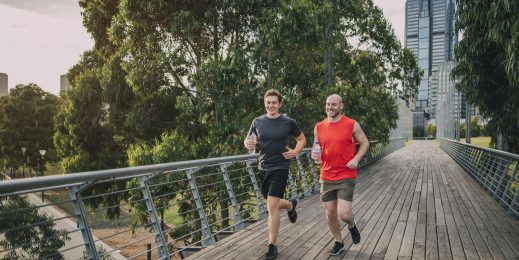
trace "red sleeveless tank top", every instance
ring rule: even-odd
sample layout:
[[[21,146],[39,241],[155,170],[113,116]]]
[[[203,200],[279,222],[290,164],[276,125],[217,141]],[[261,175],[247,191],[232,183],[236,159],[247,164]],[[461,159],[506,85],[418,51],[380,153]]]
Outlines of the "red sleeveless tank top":
[[[321,163],[321,174],[320,178],[323,180],[334,181],[350,178],[357,178],[357,169],[351,169],[345,165],[356,155],[355,144],[352,133],[354,128],[355,121],[343,115],[337,123],[330,123],[327,118],[316,125],[318,137],[322,152]]]

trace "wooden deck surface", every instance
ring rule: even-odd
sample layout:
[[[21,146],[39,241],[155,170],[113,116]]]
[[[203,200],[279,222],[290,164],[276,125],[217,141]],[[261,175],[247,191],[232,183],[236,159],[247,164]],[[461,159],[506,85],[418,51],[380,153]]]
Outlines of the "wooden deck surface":
[[[338,256],[330,257],[328,253],[333,245],[333,238],[326,223],[324,213],[317,194],[301,200],[297,208],[298,216],[297,223],[291,224],[283,211],[278,242],[279,259],[425,259],[519,259],[519,223],[511,218],[468,174],[440,149],[436,141],[414,141],[409,145],[359,171],[353,206],[356,222],[361,232],[362,241],[354,246],[344,223],[342,231],[347,250]],[[190,259],[262,259],[267,249],[268,237],[267,222],[263,220],[255,223],[227,238],[191,256]]]

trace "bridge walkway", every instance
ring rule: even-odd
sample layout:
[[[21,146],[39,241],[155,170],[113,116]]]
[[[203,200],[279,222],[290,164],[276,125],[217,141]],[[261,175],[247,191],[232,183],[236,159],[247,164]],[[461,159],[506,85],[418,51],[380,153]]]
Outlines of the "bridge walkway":
[[[333,238],[327,227],[324,213],[317,193],[299,202],[298,209],[298,221],[294,225],[289,222],[286,214],[282,214],[278,243],[279,259],[425,259],[519,259],[519,223],[515,220],[454,161],[440,149],[437,141],[413,141],[411,144],[360,170],[353,205],[356,222],[361,232],[362,239],[359,244],[353,244],[346,227],[342,224],[342,231],[347,250],[338,256],[329,257],[328,252],[333,245]],[[262,259],[267,249],[268,237],[267,222],[263,220],[253,224],[225,239],[190,256],[189,259]]]

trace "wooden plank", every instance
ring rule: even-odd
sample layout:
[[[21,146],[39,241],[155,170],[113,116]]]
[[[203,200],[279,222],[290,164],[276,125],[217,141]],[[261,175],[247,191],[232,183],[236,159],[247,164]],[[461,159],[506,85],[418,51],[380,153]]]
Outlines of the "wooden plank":
[[[465,180],[459,175],[467,174],[460,168],[456,168],[455,162],[452,161],[450,165],[454,173],[452,176],[462,197],[465,201],[465,204],[475,223],[479,223],[478,228],[480,234],[484,240],[488,247],[490,252],[495,259],[511,259],[516,257],[515,253],[511,249],[501,235],[494,226],[492,222],[482,210],[481,210],[479,205],[482,198],[478,198],[477,202],[473,200],[474,194],[468,191],[466,185],[467,181],[473,181],[469,179]]]
[[[412,259],[425,259],[425,245],[426,241],[427,221],[427,184],[429,172],[425,164],[427,156],[424,158],[423,167],[424,175],[421,190],[420,200],[418,210],[415,238],[413,246]]]
[[[441,170],[438,164],[438,156],[435,156],[432,161],[431,166],[435,168],[435,173],[433,176],[433,184],[435,192],[435,201],[437,225],[439,256],[440,259],[465,259],[465,256],[455,223],[450,209],[450,205],[447,197],[445,188],[441,182]]]
[[[375,213],[371,216],[366,224],[362,229],[361,233],[363,238],[359,244],[353,244],[352,242],[348,241],[347,245],[348,249],[342,259],[352,259],[358,257],[359,255],[364,256],[368,252],[362,252],[363,248],[371,253],[378,240],[383,229],[387,222],[387,219],[392,211],[396,202],[395,197],[399,196],[406,182],[412,178],[412,173],[410,170],[412,161],[406,162],[399,162],[396,171],[405,173],[400,177],[398,177],[398,181],[386,194],[381,194],[383,199],[378,206],[372,206],[376,208]],[[372,246],[369,241],[374,241]],[[380,230],[377,233],[377,225]],[[398,185],[396,189],[395,185]]]
[[[374,191],[372,196],[367,200],[365,208],[358,210],[354,209],[354,215],[357,226],[362,233],[362,229],[369,218],[373,213],[374,208],[382,201],[384,194],[391,188],[393,184],[397,183],[399,178],[402,173],[398,171],[395,175],[397,164],[393,157],[391,155],[383,159],[388,170],[377,175],[383,180],[381,185],[378,189]],[[332,247],[333,239],[330,232],[328,235],[319,240],[302,258],[305,259],[328,258],[328,250]],[[345,241],[352,242],[349,238],[349,233],[345,227],[345,223],[342,227]]]
[[[405,199],[408,193],[411,183],[414,178],[413,170],[414,160],[406,159],[399,168],[400,171],[405,172],[405,174],[401,181],[401,183],[396,192],[392,195],[391,200],[385,207],[384,211],[378,220],[370,235],[366,239],[364,244],[358,253],[359,254],[349,254],[350,251],[346,254],[344,258],[368,259],[372,257],[373,252],[378,243],[382,240],[382,235],[385,230],[392,230],[396,224],[397,220]],[[389,244],[390,235],[387,235],[386,241],[381,242],[383,243]]]
[[[423,166],[420,164],[418,171],[418,180],[415,187],[415,192],[407,220],[403,238],[401,244],[398,256],[399,259],[410,259],[413,254],[413,247],[415,239],[415,236],[417,225],[418,214],[421,197],[424,178],[424,173]],[[421,151],[417,151],[418,154]]]
[[[481,259],[491,259],[493,258],[486,244],[481,236],[478,231],[478,228],[471,216],[471,214],[467,208],[465,202],[461,196],[457,186],[456,181],[453,177],[454,171],[450,169],[448,161],[444,164],[447,166],[448,172],[447,176],[448,180],[452,185],[451,186],[453,189],[454,200],[457,204],[462,216],[460,220],[464,222],[467,230],[478,254]]]
[[[205,257],[212,259],[217,259],[221,258],[230,259],[253,252],[260,252],[264,254],[266,252],[268,243],[268,232],[267,221],[249,240],[249,237],[242,237],[238,242],[231,244],[229,242],[229,249],[208,255]],[[319,201],[316,195],[309,197],[308,203],[301,205],[300,210],[298,210],[298,219],[299,221],[294,224],[290,223],[285,214],[281,214],[280,229],[278,235],[278,245],[282,242],[284,238],[282,235],[287,235],[297,231],[297,228],[300,228],[312,220],[313,217],[319,213],[314,206]]]
[[[223,240],[218,242],[211,246],[206,248],[198,253],[191,256],[190,259],[194,259],[199,258],[204,259],[208,257],[209,255],[218,256],[222,254],[227,254],[228,251],[235,250],[239,245],[243,245],[261,235],[264,230],[267,223],[267,220],[262,220],[227,238]],[[298,207],[311,209],[316,201],[316,197],[311,196],[305,200],[301,200]],[[286,215],[281,215],[282,228],[287,225],[282,222],[284,221],[288,223]],[[303,211],[301,217],[304,218],[304,215],[309,214],[314,211],[308,210],[310,211]]]
[[[412,179],[406,188],[407,195],[398,203],[403,202],[401,207],[394,210],[395,216],[392,215],[390,222],[383,232],[380,239],[375,248],[372,255],[372,259],[380,259],[384,258],[391,259],[396,259],[399,252],[401,241],[402,241],[409,212],[412,200],[415,193],[413,187],[415,188],[418,177],[417,171],[418,169],[418,164],[414,164],[411,168]]]
[[[445,188],[451,212],[452,212],[454,224],[451,224],[448,230],[449,234],[456,231],[453,230],[454,226],[458,232],[464,253],[467,259],[475,259],[479,258],[477,251],[466,226],[464,220],[453,193],[454,189],[454,186],[446,176],[450,174],[443,162],[440,166],[440,173],[443,185]],[[454,255],[460,255],[460,253],[454,251],[454,249],[458,249],[453,247],[453,256]],[[449,222],[446,223],[449,224]]]
[[[310,238],[302,243],[302,245],[298,246],[291,246],[290,250],[284,252],[288,259],[300,259],[317,244],[327,240],[332,240],[331,233],[326,222],[324,212],[320,220],[321,224],[317,230],[313,230],[309,231]],[[379,177],[372,182],[377,185],[371,185],[370,189],[365,189],[359,196],[355,195],[355,198],[353,202],[353,206],[355,217],[359,217],[359,215],[366,211],[369,205],[368,204],[369,198],[374,196],[377,190],[385,184]],[[322,250],[328,250],[323,246],[319,248]],[[365,181],[361,181],[360,183],[365,184]]]
[[[466,173],[459,175],[463,180],[466,185],[463,186],[466,193],[471,195],[467,196],[471,201],[479,215],[482,216],[482,219],[490,229],[495,229],[495,232],[499,235],[496,239],[500,241],[496,241],[506,257],[509,258],[519,258],[519,234],[518,222],[512,219],[508,213],[487,193]],[[460,171],[464,171],[461,168]]]
[[[432,165],[432,161],[433,157],[437,155],[437,149],[431,149],[432,151],[426,159],[426,168],[428,172],[427,185],[427,204],[426,209],[427,213],[426,226],[426,234],[425,255],[427,259],[439,259],[438,237],[437,228],[436,210],[435,201],[435,194],[439,193],[433,189],[433,175],[437,174],[437,172]]]

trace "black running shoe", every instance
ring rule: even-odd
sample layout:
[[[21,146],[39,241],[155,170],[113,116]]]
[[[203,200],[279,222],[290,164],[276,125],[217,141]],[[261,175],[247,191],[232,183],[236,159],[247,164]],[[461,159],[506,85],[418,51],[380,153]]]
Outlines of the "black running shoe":
[[[297,200],[298,199],[294,198],[289,201],[291,202],[293,206],[292,210],[289,210],[288,213],[288,217],[291,223],[295,223],[297,220],[297,211],[296,213]]]
[[[330,255],[335,256],[339,254],[343,251],[345,250],[344,245],[345,244],[337,241],[335,241],[335,243],[331,251],[330,250]]]
[[[265,255],[265,259],[276,259],[278,255],[278,253],[277,246],[273,245],[274,244],[269,244],[268,247],[268,251]]]
[[[355,223],[354,222],[354,227],[350,229],[348,226],[348,228],[351,234],[352,239],[354,244],[358,244],[360,242],[361,238],[360,232],[359,231]]]

